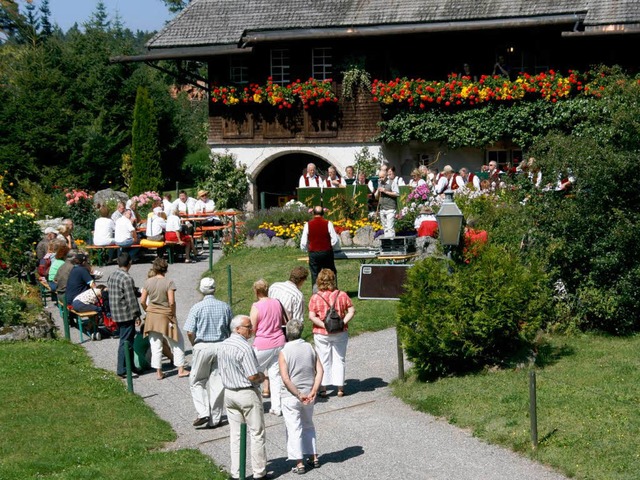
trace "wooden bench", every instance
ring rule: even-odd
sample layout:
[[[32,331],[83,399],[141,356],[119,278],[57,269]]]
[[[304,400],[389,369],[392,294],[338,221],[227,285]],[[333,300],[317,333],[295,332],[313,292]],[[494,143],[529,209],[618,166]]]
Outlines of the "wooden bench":
[[[105,256],[107,256],[109,250],[117,249],[121,248],[117,245],[110,245],[102,246],[90,245],[86,245],[82,248],[96,252],[96,263],[98,266],[102,266],[106,263],[105,260]]]
[[[76,319],[78,328],[80,335],[80,341],[83,342],[83,330],[86,325],[91,340],[101,340],[101,334],[98,327],[98,312],[94,311],[87,311],[79,312],[75,310],[69,305],[67,307],[69,315],[69,319]]]
[[[43,304],[46,308],[47,304],[47,300],[50,298],[52,302],[55,302],[57,298],[55,292],[52,291],[47,281],[44,277],[40,277],[38,283],[40,293]]]

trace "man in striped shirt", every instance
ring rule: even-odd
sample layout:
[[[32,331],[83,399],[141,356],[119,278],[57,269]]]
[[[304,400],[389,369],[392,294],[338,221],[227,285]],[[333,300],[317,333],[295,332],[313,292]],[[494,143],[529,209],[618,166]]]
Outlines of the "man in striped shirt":
[[[251,322],[249,317],[245,315],[236,315],[231,322],[231,336],[221,343],[218,355],[218,359],[222,381],[225,388],[225,397],[224,401],[230,428],[231,478],[235,479],[239,478],[240,461],[239,457],[240,449],[240,429],[242,423],[246,423],[250,434],[251,461],[254,480],[269,478],[266,471],[266,437],[263,404],[259,386],[264,380],[264,374],[258,370],[259,366],[256,356],[248,340],[253,335]]]
[[[301,288],[304,283],[308,278],[309,272],[307,268],[300,266],[296,266],[291,270],[289,280],[284,282],[275,282],[269,287],[268,294],[269,298],[275,298],[281,302],[287,315],[287,320],[297,319],[303,321],[304,319],[304,297]]]

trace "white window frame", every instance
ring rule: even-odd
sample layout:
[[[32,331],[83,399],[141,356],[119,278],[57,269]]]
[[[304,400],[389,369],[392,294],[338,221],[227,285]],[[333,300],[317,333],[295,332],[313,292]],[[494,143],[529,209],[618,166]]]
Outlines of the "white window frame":
[[[290,83],[290,49],[271,49],[270,54],[270,70],[273,83],[283,85]]]
[[[333,65],[332,64],[332,47],[317,47],[312,49],[311,55],[312,69],[312,78],[319,80],[327,80],[332,78]]]

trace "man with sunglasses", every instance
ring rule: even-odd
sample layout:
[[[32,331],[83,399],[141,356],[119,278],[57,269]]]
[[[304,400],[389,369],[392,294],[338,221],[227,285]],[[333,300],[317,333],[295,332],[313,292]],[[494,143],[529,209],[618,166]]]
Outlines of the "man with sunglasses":
[[[231,322],[231,334],[229,338],[222,342],[218,355],[218,359],[222,381],[225,388],[225,397],[224,401],[230,428],[231,478],[239,479],[240,461],[240,431],[242,423],[246,423],[250,435],[251,462],[254,480],[271,478],[266,472],[266,437],[262,393],[258,385],[264,381],[265,377],[263,373],[259,371],[259,365],[254,351],[248,341],[253,335],[251,320],[247,315],[236,315]]]

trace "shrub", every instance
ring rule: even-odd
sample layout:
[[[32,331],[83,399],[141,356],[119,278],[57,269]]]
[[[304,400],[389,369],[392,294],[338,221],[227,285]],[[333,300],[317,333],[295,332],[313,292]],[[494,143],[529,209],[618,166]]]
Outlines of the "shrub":
[[[203,189],[208,190],[218,209],[232,208],[242,210],[249,190],[249,180],[246,171],[246,166],[241,164],[237,166],[235,156],[228,152],[222,154],[213,154],[212,163],[206,180],[202,186]]]
[[[67,217],[69,214],[69,209],[66,203],[66,199],[63,191],[60,187],[54,186],[52,191],[45,191],[41,184],[25,179],[18,182],[20,189],[24,194],[20,196],[20,200],[27,201],[39,217],[49,217],[53,218],[60,217]]]
[[[264,210],[255,211],[252,215],[248,217],[245,223],[248,236],[251,238],[260,227],[260,225],[269,224],[280,226],[288,226],[291,224],[303,224],[311,218],[311,215],[308,211],[307,207],[294,206],[293,208],[285,207],[274,207]]]
[[[16,279],[4,279],[0,285],[0,327],[25,324],[30,322],[39,315],[42,305],[36,288]]]
[[[67,201],[66,203],[69,208],[69,217],[74,221],[74,237],[88,243],[92,242],[91,233],[94,227],[95,221],[97,217],[97,213],[92,200],[92,196],[85,191],[73,189],[72,191],[65,194]]]
[[[418,376],[423,380],[476,370],[484,366],[503,363],[523,348],[531,346],[536,334],[547,323],[551,296],[546,275],[536,263],[525,265],[518,256],[493,245],[487,245],[480,255],[468,264],[449,264],[441,259],[431,257],[417,263],[408,272],[405,294],[401,297],[398,313],[398,331],[408,359],[413,362]]]
[[[1,184],[4,177],[0,176],[0,277],[25,277],[35,268],[35,257],[34,252],[35,246],[42,236],[40,228],[35,222],[35,214],[30,205],[17,202],[9,195],[5,194]]]

